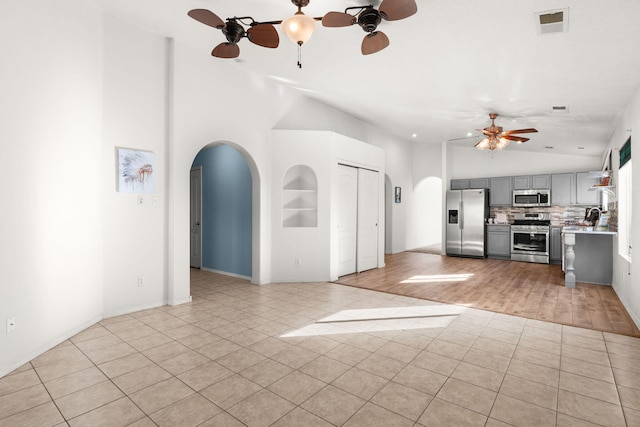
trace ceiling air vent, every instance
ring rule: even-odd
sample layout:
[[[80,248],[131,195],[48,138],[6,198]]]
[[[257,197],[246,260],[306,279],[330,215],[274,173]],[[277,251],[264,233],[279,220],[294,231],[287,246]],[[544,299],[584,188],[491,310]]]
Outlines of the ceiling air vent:
[[[568,106],[564,105],[555,105],[551,107],[551,112],[554,113],[568,113],[569,111],[569,110]]]
[[[547,34],[562,33],[568,31],[568,8],[552,11],[540,12],[536,14],[538,33],[542,35]]]

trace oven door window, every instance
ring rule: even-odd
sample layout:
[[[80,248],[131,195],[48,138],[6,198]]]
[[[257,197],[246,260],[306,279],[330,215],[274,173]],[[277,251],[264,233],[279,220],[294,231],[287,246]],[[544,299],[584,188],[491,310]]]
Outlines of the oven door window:
[[[516,251],[530,252],[547,253],[547,236],[545,233],[535,232],[513,232],[513,246],[511,250]]]

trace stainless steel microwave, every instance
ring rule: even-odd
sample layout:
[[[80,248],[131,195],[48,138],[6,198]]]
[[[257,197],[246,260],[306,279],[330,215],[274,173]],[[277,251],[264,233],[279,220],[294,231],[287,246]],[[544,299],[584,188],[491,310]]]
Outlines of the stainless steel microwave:
[[[551,194],[550,189],[536,189],[534,190],[514,190],[513,193],[512,206],[517,207],[540,207],[551,206]]]

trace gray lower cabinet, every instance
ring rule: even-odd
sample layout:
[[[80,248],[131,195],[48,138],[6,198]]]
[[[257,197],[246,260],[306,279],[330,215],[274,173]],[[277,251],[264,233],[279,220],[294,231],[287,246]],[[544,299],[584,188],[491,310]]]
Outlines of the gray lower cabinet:
[[[575,203],[575,181],[576,173],[560,173],[551,175],[551,195],[552,205],[571,205]]]
[[[510,245],[511,247],[510,238],[511,240],[510,231],[510,225],[487,225],[487,255],[489,258],[506,259],[510,259]]]
[[[490,178],[490,206],[511,206],[512,202],[512,191],[511,184],[512,180],[511,177],[497,177],[495,178]]]
[[[552,226],[550,230],[550,263],[556,264],[560,264],[562,260],[562,226]]]

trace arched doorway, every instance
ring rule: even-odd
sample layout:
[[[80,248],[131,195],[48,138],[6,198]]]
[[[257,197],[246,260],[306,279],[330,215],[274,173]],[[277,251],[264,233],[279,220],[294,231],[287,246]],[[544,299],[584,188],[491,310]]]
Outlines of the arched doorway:
[[[256,194],[258,187],[255,177],[257,172],[251,157],[237,145],[225,142],[209,144],[200,150],[193,160],[192,171],[197,169],[201,170],[201,204],[194,203],[193,199],[198,193],[193,191],[193,176],[191,187],[191,210],[195,207],[201,209],[199,224],[201,239],[200,254],[201,258],[200,269],[253,280],[255,269],[254,249],[257,233],[255,221],[255,199],[259,200]],[[194,249],[193,214],[190,226],[192,230],[191,243],[191,253]]]
[[[427,177],[419,182],[415,187],[414,192],[415,208],[414,212],[415,224],[415,247],[440,253],[442,236],[442,182],[441,178],[435,177]]]

